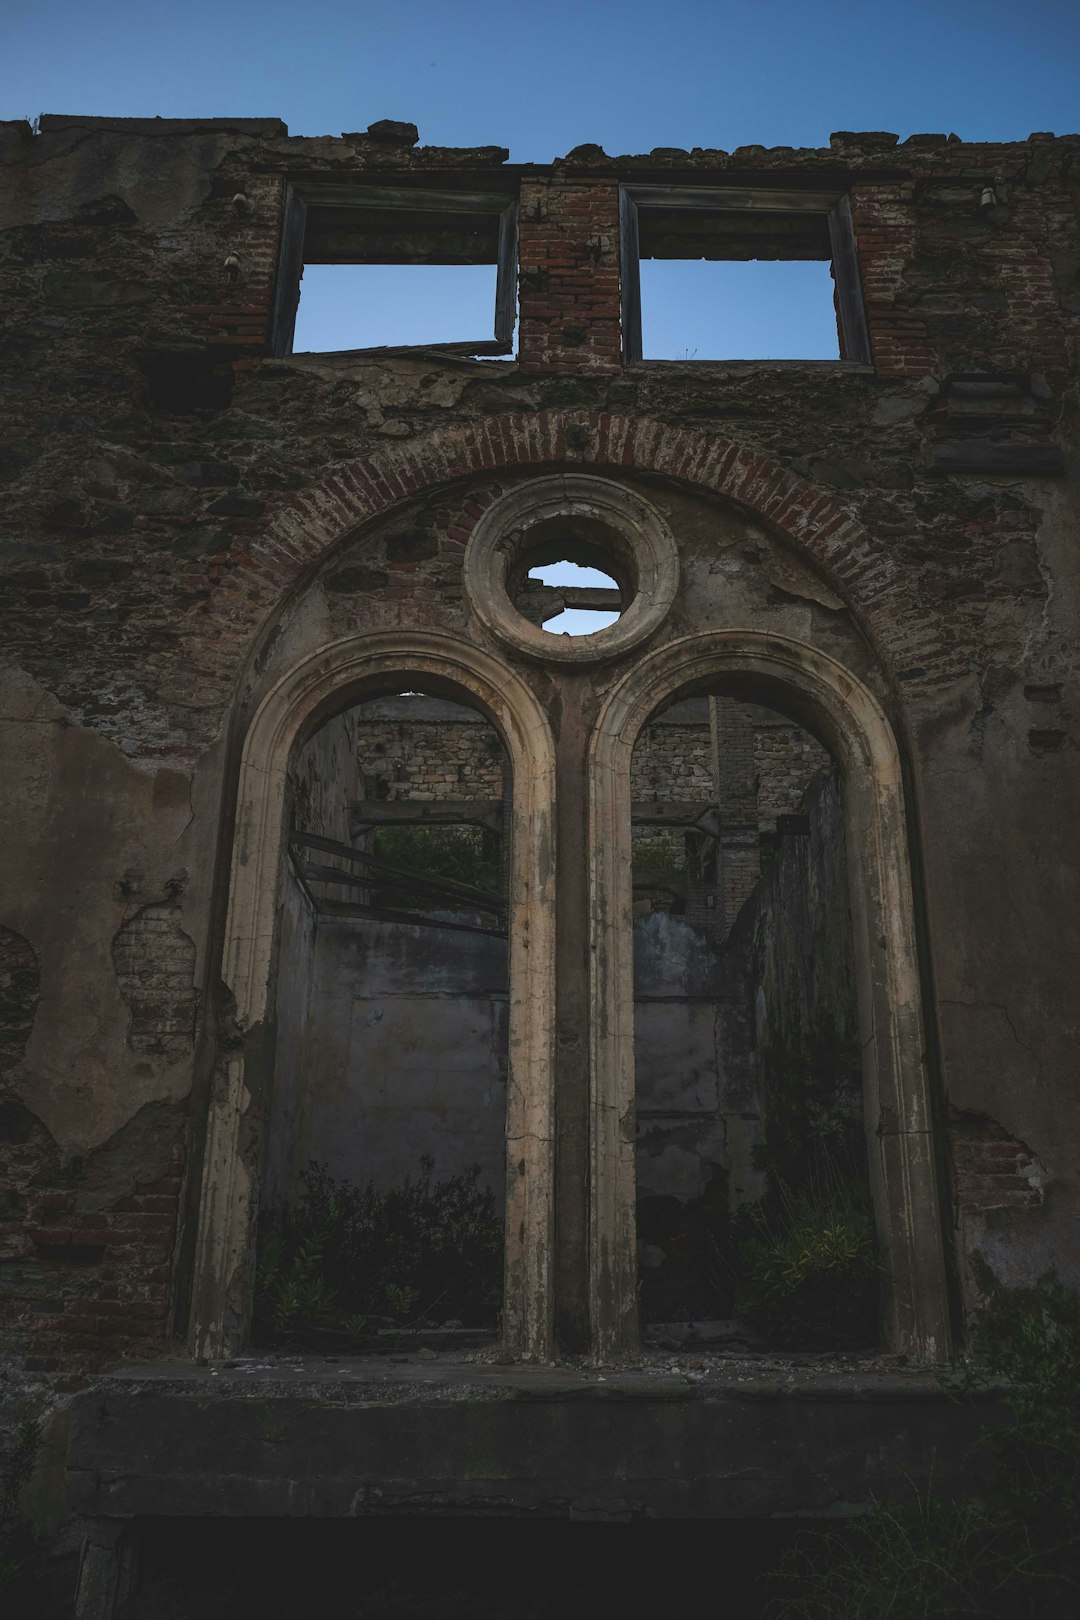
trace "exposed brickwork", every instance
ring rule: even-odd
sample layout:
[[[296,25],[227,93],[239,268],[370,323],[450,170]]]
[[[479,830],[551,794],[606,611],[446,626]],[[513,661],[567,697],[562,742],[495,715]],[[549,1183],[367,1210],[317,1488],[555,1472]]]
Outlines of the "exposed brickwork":
[[[631,790],[633,800],[664,799],[708,803],[714,799],[712,754],[710,730],[707,719],[677,718],[670,713],[656,720],[643,732],[633,755]],[[757,785],[751,820],[761,832],[774,832],[778,816],[795,813],[812,776],[829,764],[829,754],[800,727],[778,715],[766,721],[760,708],[745,710],[752,735],[752,778]]]
[[[614,182],[527,180],[522,183],[520,209],[521,324],[519,358],[521,365],[532,370],[579,372],[618,366],[621,356],[618,187]]]
[[[642,823],[634,827],[635,856],[642,873],[662,867],[668,873],[686,873],[685,918],[708,939],[723,943],[762,875],[762,835],[776,834],[778,816],[796,813],[814,777],[830,763],[828,754],[801,728],[761,709],[721,696],[678,705],[649,724],[640,736],[632,760],[631,793],[633,802],[680,802],[719,809],[721,834],[717,841],[694,832]],[[665,897],[639,902],[642,915],[655,904],[666,910],[670,901]]]
[[[886,658],[912,679],[937,682],[948,677],[957,649],[945,626],[929,623],[915,601],[913,583],[890,555],[837,500],[775,462],[717,434],[616,414],[557,411],[499,417],[473,426],[452,427],[432,435],[422,452],[396,448],[337,470],[309,495],[294,498],[247,554],[247,572],[223,577],[211,611],[223,621],[206,648],[206,654],[234,660],[239,636],[256,605],[266,610],[300,570],[367,518],[431,486],[488,469],[560,464],[651,473],[677,478],[746,507],[787,535],[835,579],[859,617],[865,618]],[[479,514],[466,505],[447,535],[463,547]]]
[[[135,1050],[153,1052],[190,1051],[193,1043],[197,996],[193,981],[196,951],[194,941],[183,931],[179,921],[179,905],[173,901],[145,905],[118,931],[114,939],[112,953],[118,985],[131,1014],[128,1043]]]
[[[1042,372],[1055,379],[1066,375],[1070,364],[1069,326],[1063,318],[1061,290],[1055,279],[1054,246],[1075,229],[1074,200],[1060,183],[1041,187],[1037,195],[1023,182],[1006,185],[991,171],[982,182],[944,170],[906,183],[853,187],[851,202],[874,365],[882,375],[911,376],[981,368],[990,339],[1000,368]],[[988,184],[999,202],[980,207],[980,200]]]
[[[960,370],[1017,367],[1049,377],[1048,421],[1057,419],[1076,277],[1076,201],[1066,175],[1074,140],[1003,145],[837,137],[830,152],[746,149],[611,160],[588,151],[544,174],[497,169],[503,154],[490,149],[454,154],[367,139],[289,140],[275,121],[52,121],[37,139],[17,123],[2,132],[20,191],[4,246],[15,357],[28,377],[58,376],[38,398],[20,387],[1,473],[10,494],[10,642],[73,712],[144,758],[185,758],[220,727],[235,671],[261,625],[307,565],[356,525],[410,495],[497,467],[576,463],[678,475],[749,505],[813,551],[908,682],[931,687],[975,663],[987,616],[1010,613],[1042,588],[1033,546],[1038,519],[1026,496],[928,481],[925,418],[942,377]],[[521,191],[521,267],[554,254],[547,289],[522,280],[519,364],[482,366],[474,376],[429,368],[411,406],[393,382],[394,406],[374,407],[388,374],[372,369],[362,390],[334,375],[269,366],[262,359],[284,186],[290,173],[340,175],[343,165],[355,174],[463,170]],[[693,184],[751,183],[764,175],[810,184],[822,168],[848,176],[877,374],[864,381],[837,373],[789,380],[775,373],[618,364],[616,182],[656,174]],[[56,166],[93,143],[105,180],[87,197]],[[982,218],[978,201],[987,178],[1006,196],[1004,219]],[[191,692],[182,710],[172,700],[177,666],[190,673]],[[921,385],[905,398],[882,389],[909,379]],[[580,321],[550,300],[579,299]],[[231,251],[241,260],[235,285],[223,266]],[[566,345],[565,326],[584,328],[585,342]],[[62,379],[78,373],[85,381],[69,398]],[[576,407],[565,407],[570,370]]]
[[[40,994],[40,969],[36,954],[30,942],[10,928],[0,927],[0,1074],[11,1069],[21,1060],[32,1030]]]
[[[0,1105],[0,1264],[5,1282],[0,1307],[0,1341],[21,1351],[29,1372],[67,1374],[91,1371],[118,1357],[154,1354],[164,1341],[182,1173],[178,1114],[174,1110],[152,1120],[153,1130],[133,1131],[135,1157],[154,1169],[151,1181],[110,1162],[109,1144],[89,1159],[64,1162],[49,1135],[29,1111],[15,1103]],[[103,1208],[86,1207],[99,1201],[101,1187],[126,1183],[129,1190]]]
[[[905,198],[901,187],[858,187],[852,193],[851,206],[873,363],[882,374],[922,376],[933,367],[933,349],[928,340],[925,316],[907,300],[903,274],[915,255],[915,226],[910,197]]]
[[[1025,1144],[1009,1134],[1000,1124],[984,1115],[954,1111],[950,1113],[949,1137],[952,1155],[955,1199],[958,1213],[981,1212],[998,1209],[1028,1209],[1038,1207],[1043,1202],[1046,1173],[1038,1159]]]

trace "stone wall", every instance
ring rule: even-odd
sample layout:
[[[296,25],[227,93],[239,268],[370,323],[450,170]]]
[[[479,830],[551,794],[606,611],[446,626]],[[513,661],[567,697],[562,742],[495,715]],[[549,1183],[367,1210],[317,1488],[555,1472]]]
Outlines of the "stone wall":
[[[327,721],[304,748],[293,771],[296,825],[348,842],[348,807],[360,798],[397,801],[500,800],[503,792],[502,747],[495,732],[480,714],[435,698],[400,698],[373,701]],[[634,752],[632,788],[633,800],[680,801],[708,806],[718,803],[707,700],[698,699],[674,706],[649,724]],[[761,833],[775,832],[777,815],[794,813],[811,777],[828,763],[828,754],[806,731],[787,719],[755,705],[734,705],[740,723],[750,727],[748,769],[754,792],[753,820]],[[684,835],[663,829],[636,827],[635,839],[659,839],[669,846],[673,867],[685,866]],[[728,782],[722,781],[720,805],[725,815],[741,821],[744,808],[736,802]],[[725,769],[730,767],[731,739],[721,732],[720,743]]]
[[[632,799],[639,803],[681,802],[720,812],[720,837],[640,822],[633,827],[635,862],[643,882],[652,873],[683,875],[679,908],[696,929],[719,944],[726,938],[760,878],[764,851],[771,850],[779,817],[795,814],[810,780],[830,763],[828,753],[802,728],[776,712],[719,695],[682,701],[655,718],[643,731],[634,750],[631,780]],[[663,887],[658,895],[640,901],[639,910],[672,903]]]
[[[633,800],[682,801],[711,805],[718,802],[707,699],[694,699],[673,706],[650,722],[641,735],[633,757],[631,788]],[[749,750],[745,774],[755,787],[752,818],[761,832],[774,832],[778,815],[795,813],[811,777],[830,762],[828,754],[804,729],[783,716],[757,705],[733,704],[734,720],[749,729]],[[722,760],[729,760],[733,749],[722,730],[719,737]],[[735,808],[730,791],[722,797],[721,805],[730,815]],[[656,836],[641,829],[638,836]]]
[[[482,716],[458,704],[418,696],[373,701],[342,713],[321,727],[299,755],[294,772],[294,816],[297,827],[350,843],[350,810],[360,799],[398,801],[479,800],[500,801],[503,793],[503,749],[496,732]]]
[[[356,747],[366,798],[421,801],[452,800],[500,800],[503,792],[503,749],[497,734],[484,717],[459,705],[428,698],[401,698],[368,705],[357,716]]]
[[[938,1102],[955,1108],[955,1191],[986,1220],[960,1237],[1011,1278],[1053,1264],[1075,1281],[1080,1129],[1073,1106],[1077,663],[1075,415],[1078,136],[986,144],[930,135],[836,134],[827,148],[606,154],[596,145],[521,171],[496,147],[449,151],[378,134],[292,139],[278,120],[44,119],[3,125],[4,495],[3,843],[7,865],[0,940],[16,939],[3,1114],[14,1194],[2,1235],[12,1284],[6,1324],[12,1355],[59,1367],[64,1343],[75,1365],[168,1346],[170,1285],[183,1320],[191,1273],[175,1245],[181,1174],[187,1175],[186,1233],[197,1217],[201,1143],[214,1079],[254,1031],[237,1031],[221,964],[239,748],[254,709],[296,662],[341,637],[407,625],[491,646],[463,595],[460,558],[480,511],[532,472],[587,468],[659,503],[679,540],[683,584],[654,645],[725,628],[775,634],[826,655],[871,689],[901,741],[907,767]],[[850,199],[871,363],[624,363],[619,350],[618,186],[658,181],[690,187],[826,187]],[[520,201],[519,355],[496,362],[439,352],[283,357],[270,347],[287,181],[346,175],[393,184],[508,189]],[[588,1085],[583,913],[568,891],[560,903],[560,1285],[573,1307],[579,1297]],[[522,661],[519,672],[544,707],[564,760],[577,758],[622,663],[566,685]],[[1004,1203],[979,1169],[995,1142],[1041,1166],[1046,1196]],[[585,822],[580,787],[567,787],[562,835],[579,868]],[[167,943],[157,988],[129,947],[140,928]]]

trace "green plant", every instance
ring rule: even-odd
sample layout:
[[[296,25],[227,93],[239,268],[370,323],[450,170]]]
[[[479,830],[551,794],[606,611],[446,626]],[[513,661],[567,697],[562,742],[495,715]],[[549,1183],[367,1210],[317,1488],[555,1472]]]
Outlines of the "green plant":
[[[332,1329],[354,1338],[387,1319],[404,1327],[426,1319],[435,1311],[485,1328],[494,1326],[500,1297],[502,1224],[491,1189],[479,1187],[479,1167],[436,1181],[431,1157],[421,1158],[419,1175],[386,1190],[336,1181],[322,1164],[310,1163],[302,1176],[299,1196],[292,1204],[269,1211],[262,1222],[254,1330],[259,1341],[301,1343],[314,1331]]]
[[[878,1503],[864,1517],[845,1528],[807,1534],[799,1540],[770,1578],[769,1620],[1074,1620],[1080,1605],[1080,1300],[1051,1278],[1027,1289],[996,1292],[974,1326],[971,1356],[944,1380],[957,1399],[1004,1385],[1002,1396],[1012,1422],[986,1430],[978,1444],[979,1495],[947,1502],[930,1492],[905,1505]]]
[[[497,894],[503,889],[497,841],[482,828],[470,826],[392,826],[378,829],[374,835],[373,852],[379,859],[420,876],[444,879],[473,886]]]
[[[975,1620],[976,1616],[1003,1616],[1013,1611],[991,1606],[1005,1592],[1015,1571],[1009,1559],[1001,1557],[999,1522],[981,1501],[946,1503],[930,1494],[909,1505],[878,1504],[871,1512],[843,1528],[808,1534],[798,1540],[769,1581],[776,1595],[766,1612],[771,1620]],[[972,1599],[976,1586],[982,1595]]]
[[[257,1272],[257,1287],[264,1312],[268,1314],[277,1333],[286,1334],[300,1322],[318,1326],[326,1322],[333,1309],[334,1297],[323,1275],[323,1254],[328,1236],[328,1228],[298,1239],[294,1247],[290,1247],[283,1231],[271,1232],[268,1236]]]
[[[406,1285],[387,1283],[385,1290],[386,1305],[391,1315],[398,1319],[405,1320],[412,1316],[420,1297],[419,1289]]]
[[[662,835],[646,838],[635,838],[632,847],[632,864],[635,878],[650,876],[661,876],[680,871],[685,865],[685,854],[674,847],[671,837]]]
[[[1009,1511],[1040,1527],[1040,1534],[1056,1543],[1074,1542],[1080,1520],[1080,1297],[1050,1277],[1038,1284],[1021,1290],[994,1290],[972,1334],[972,1354],[962,1371],[957,1392],[964,1394],[984,1388],[991,1380],[1005,1380],[1005,1400],[1014,1421],[1008,1428],[987,1433],[984,1443],[996,1470],[996,1492]]]
[[[869,1192],[862,1180],[826,1171],[798,1192],[778,1183],[772,1197],[742,1212],[735,1238],[737,1293],[740,1309],[771,1343],[791,1347],[838,1347],[875,1341],[878,1267]]]

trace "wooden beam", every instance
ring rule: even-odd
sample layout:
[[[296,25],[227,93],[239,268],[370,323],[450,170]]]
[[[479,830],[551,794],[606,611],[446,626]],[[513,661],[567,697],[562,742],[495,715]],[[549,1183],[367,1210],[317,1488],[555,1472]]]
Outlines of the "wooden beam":
[[[391,801],[359,800],[352,802],[350,809],[351,829],[354,837],[358,830],[381,826],[420,825],[443,826],[474,824],[501,834],[503,827],[502,800],[430,801]]]
[[[320,915],[343,918],[362,918],[421,927],[438,928],[453,931],[466,932],[504,939],[508,936],[506,928],[497,928],[433,918],[417,913],[340,901],[326,901],[317,899],[315,903]]]
[[[292,832],[289,839],[291,848],[309,848],[332,854],[367,869],[375,869],[379,876],[401,879],[404,884],[413,886],[437,884],[442,893],[487,910],[505,910],[506,902],[503,898],[474,886],[443,878],[433,879],[405,868],[393,866],[367,853],[323,836],[302,832]]]
[[[329,883],[353,888],[395,890],[420,894],[427,900],[444,901],[453,906],[462,906],[464,898],[458,889],[439,880],[418,874],[410,874],[403,878],[400,869],[391,868],[381,862],[369,873],[357,876],[306,860],[302,862],[302,876],[309,882]],[[476,890],[477,898],[469,902],[475,909],[502,915],[507,909],[505,903],[483,903],[480,892]]]
[[[688,830],[697,830],[718,838],[721,834],[720,819],[714,803],[705,802],[652,801],[635,801],[630,809],[633,824],[669,827],[684,827]]]

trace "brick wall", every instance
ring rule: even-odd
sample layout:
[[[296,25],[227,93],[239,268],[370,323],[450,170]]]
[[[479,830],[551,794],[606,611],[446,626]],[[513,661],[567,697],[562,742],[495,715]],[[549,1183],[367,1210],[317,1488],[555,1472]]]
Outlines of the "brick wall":
[[[16,1101],[0,1105],[0,1169],[4,1218],[0,1223],[0,1252],[5,1284],[0,1307],[0,1340],[20,1348],[27,1371],[76,1379],[114,1359],[156,1354],[167,1335],[171,1275],[182,1183],[183,1112],[174,1105],[155,1104],[141,1110],[106,1152],[84,1160],[63,1158],[40,1122]]]
[[[618,187],[613,181],[526,179],[521,184],[519,221],[520,289],[519,363],[527,369],[560,372],[589,372],[618,366],[621,356],[620,317]]]

